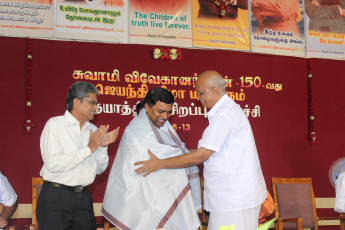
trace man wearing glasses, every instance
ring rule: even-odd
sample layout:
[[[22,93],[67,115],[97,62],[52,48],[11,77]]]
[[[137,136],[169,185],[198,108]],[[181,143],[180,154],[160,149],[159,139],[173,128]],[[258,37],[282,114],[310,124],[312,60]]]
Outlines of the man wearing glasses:
[[[206,71],[200,75],[196,83],[196,91],[198,96],[198,100],[209,110],[207,114],[209,120],[209,124],[206,128],[198,144],[198,149],[187,154],[169,158],[160,159],[149,150],[150,160],[138,162],[134,165],[142,165],[134,171],[139,174],[143,174],[146,178],[152,172],[162,169],[167,169],[182,168],[203,163],[204,167],[204,209],[210,212],[210,216],[207,229],[212,230],[218,230],[220,226],[228,226],[234,224],[237,230],[252,230],[257,228],[261,205],[267,197],[266,187],[260,164],[252,130],[249,122],[243,110],[231,98],[227,96],[226,84],[222,76],[217,71]]]
[[[54,230],[71,229],[96,230],[96,222],[93,210],[93,200],[91,194],[86,187],[94,181],[96,174],[101,174],[107,168],[108,162],[107,146],[115,142],[117,136],[119,131],[119,127],[108,133],[109,125],[102,125],[98,128],[88,121],[93,120],[97,109],[97,96],[98,92],[95,86],[86,82],[75,82],[68,91],[66,102],[66,111],[64,115],[51,118],[46,124],[41,135],[40,145],[43,164],[40,174],[43,177],[44,181],[37,205],[37,217],[40,230]]]

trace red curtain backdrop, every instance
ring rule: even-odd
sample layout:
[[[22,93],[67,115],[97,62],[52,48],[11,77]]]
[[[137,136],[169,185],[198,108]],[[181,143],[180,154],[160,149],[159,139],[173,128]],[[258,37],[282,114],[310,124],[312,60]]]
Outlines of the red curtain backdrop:
[[[271,177],[312,177],[316,197],[335,197],[335,192],[328,179],[328,169],[335,160],[344,156],[345,142],[345,125],[344,121],[345,95],[344,85],[345,81],[345,62],[341,61],[312,59],[313,87],[313,104],[315,119],[316,143],[311,144],[308,138],[308,93],[307,60],[301,58],[265,55],[252,53],[216,50],[181,49],[183,57],[181,61],[163,60],[155,60],[152,55],[156,46],[42,40],[32,39],[32,122],[34,126],[30,134],[25,134],[24,129],[26,103],[25,99],[26,89],[25,77],[26,71],[26,39],[1,37],[0,42],[0,80],[3,111],[1,117],[1,141],[2,145],[0,165],[1,171],[8,177],[19,197],[19,203],[24,204],[31,203],[31,177],[38,177],[42,164],[39,144],[41,131],[49,117],[65,114],[65,98],[70,85],[77,81],[73,76],[75,70],[113,73],[114,68],[119,71],[119,81],[115,82],[86,80],[96,85],[133,88],[137,91],[143,84],[126,82],[125,76],[136,71],[140,74],[159,76],[193,77],[197,74],[209,69],[217,71],[232,80],[228,91],[238,96],[243,92],[246,99],[236,101],[244,108],[251,109],[260,106],[260,115],[251,113],[249,117],[255,137],[261,163],[268,189],[271,190]],[[110,163],[107,170],[101,175],[97,176],[90,188],[96,203],[102,202],[108,176],[122,133],[133,116],[116,113],[107,113],[102,112],[94,121],[95,125],[108,124],[113,128],[122,126],[118,141],[109,148]],[[189,148],[196,148],[199,139],[208,122],[202,115],[191,115],[183,117],[176,113],[169,122],[176,125],[178,134]],[[179,106],[193,109],[202,105],[196,100],[190,98],[190,91],[193,91],[193,85],[183,85],[180,83],[165,85],[169,90],[180,90],[180,96],[175,99]],[[117,109],[116,105],[134,105],[142,98],[129,98],[122,96],[102,94],[98,98],[101,107],[107,104]],[[163,84],[147,84],[148,88],[159,87]],[[16,220],[18,230],[21,224],[20,220]]]

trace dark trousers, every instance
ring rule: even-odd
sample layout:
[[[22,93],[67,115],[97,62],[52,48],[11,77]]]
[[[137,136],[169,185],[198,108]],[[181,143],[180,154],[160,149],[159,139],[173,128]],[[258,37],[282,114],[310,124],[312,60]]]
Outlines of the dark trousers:
[[[80,192],[76,192],[60,188],[44,183],[38,198],[36,212],[39,228],[41,230],[96,230],[97,226],[93,210],[93,199],[91,193],[87,190]]]

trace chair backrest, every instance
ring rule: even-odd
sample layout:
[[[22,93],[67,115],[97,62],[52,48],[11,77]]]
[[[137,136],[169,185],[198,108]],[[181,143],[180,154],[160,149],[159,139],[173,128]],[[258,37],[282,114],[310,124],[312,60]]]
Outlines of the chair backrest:
[[[40,193],[43,182],[43,178],[32,178],[32,224],[36,227],[34,228],[38,229],[38,226],[36,214],[36,209],[37,201],[39,194]]]
[[[281,218],[285,219],[290,218],[302,218],[302,228],[308,228],[318,230],[318,227],[316,209],[314,195],[311,178],[272,178],[272,183],[275,206],[275,215],[277,218]],[[296,229],[296,223],[283,223],[283,229]]]

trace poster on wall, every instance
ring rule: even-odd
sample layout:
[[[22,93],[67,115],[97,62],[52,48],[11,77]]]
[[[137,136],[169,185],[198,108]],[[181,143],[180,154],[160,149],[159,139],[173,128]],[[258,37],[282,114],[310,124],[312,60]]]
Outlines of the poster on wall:
[[[53,35],[53,0],[19,0],[15,1],[9,0],[0,0],[0,34],[7,36],[15,36],[22,37],[20,36],[29,37],[27,36],[34,37],[51,38]]]
[[[251,13],[252,11],[251,20],[252,29],[251,38],[251,45],[252,51],[257,52],[274,54],[296,56],[305,56],[304,22],[302,15],[303,9],[303,2],[298,0],[286,0],[282,1],[270,0],[251,0]]]
[[[248,11],[248,0],[193,0],[192,8],[193,20],[193,46],[198,47],[212,47],[233,49],[242,50],[250,50],[249,34]]]
[[[130,43],[135,44],[153,44],[173,46],[188,47],[192,46],[191,12],[191,0],[166,0],[162,1],[146,0],[139,1],[130,1],[129,12]]]
[[[304,0],[306,15],[307,44],[307,57],[317,57],[337,59],[344,59],[345,57],[344,37],[345,33],[345,0],[336,0],[338,1],[330,0]]]
[[[114,42],[119,42],[123,43],[128,41],[127,33],[127,29],[128,13],[127,15],[128,0],[91,0],[79,1],[57,0],[56,7],[56,22],[55,29],[57,38],[63,38],[87,40]]]

